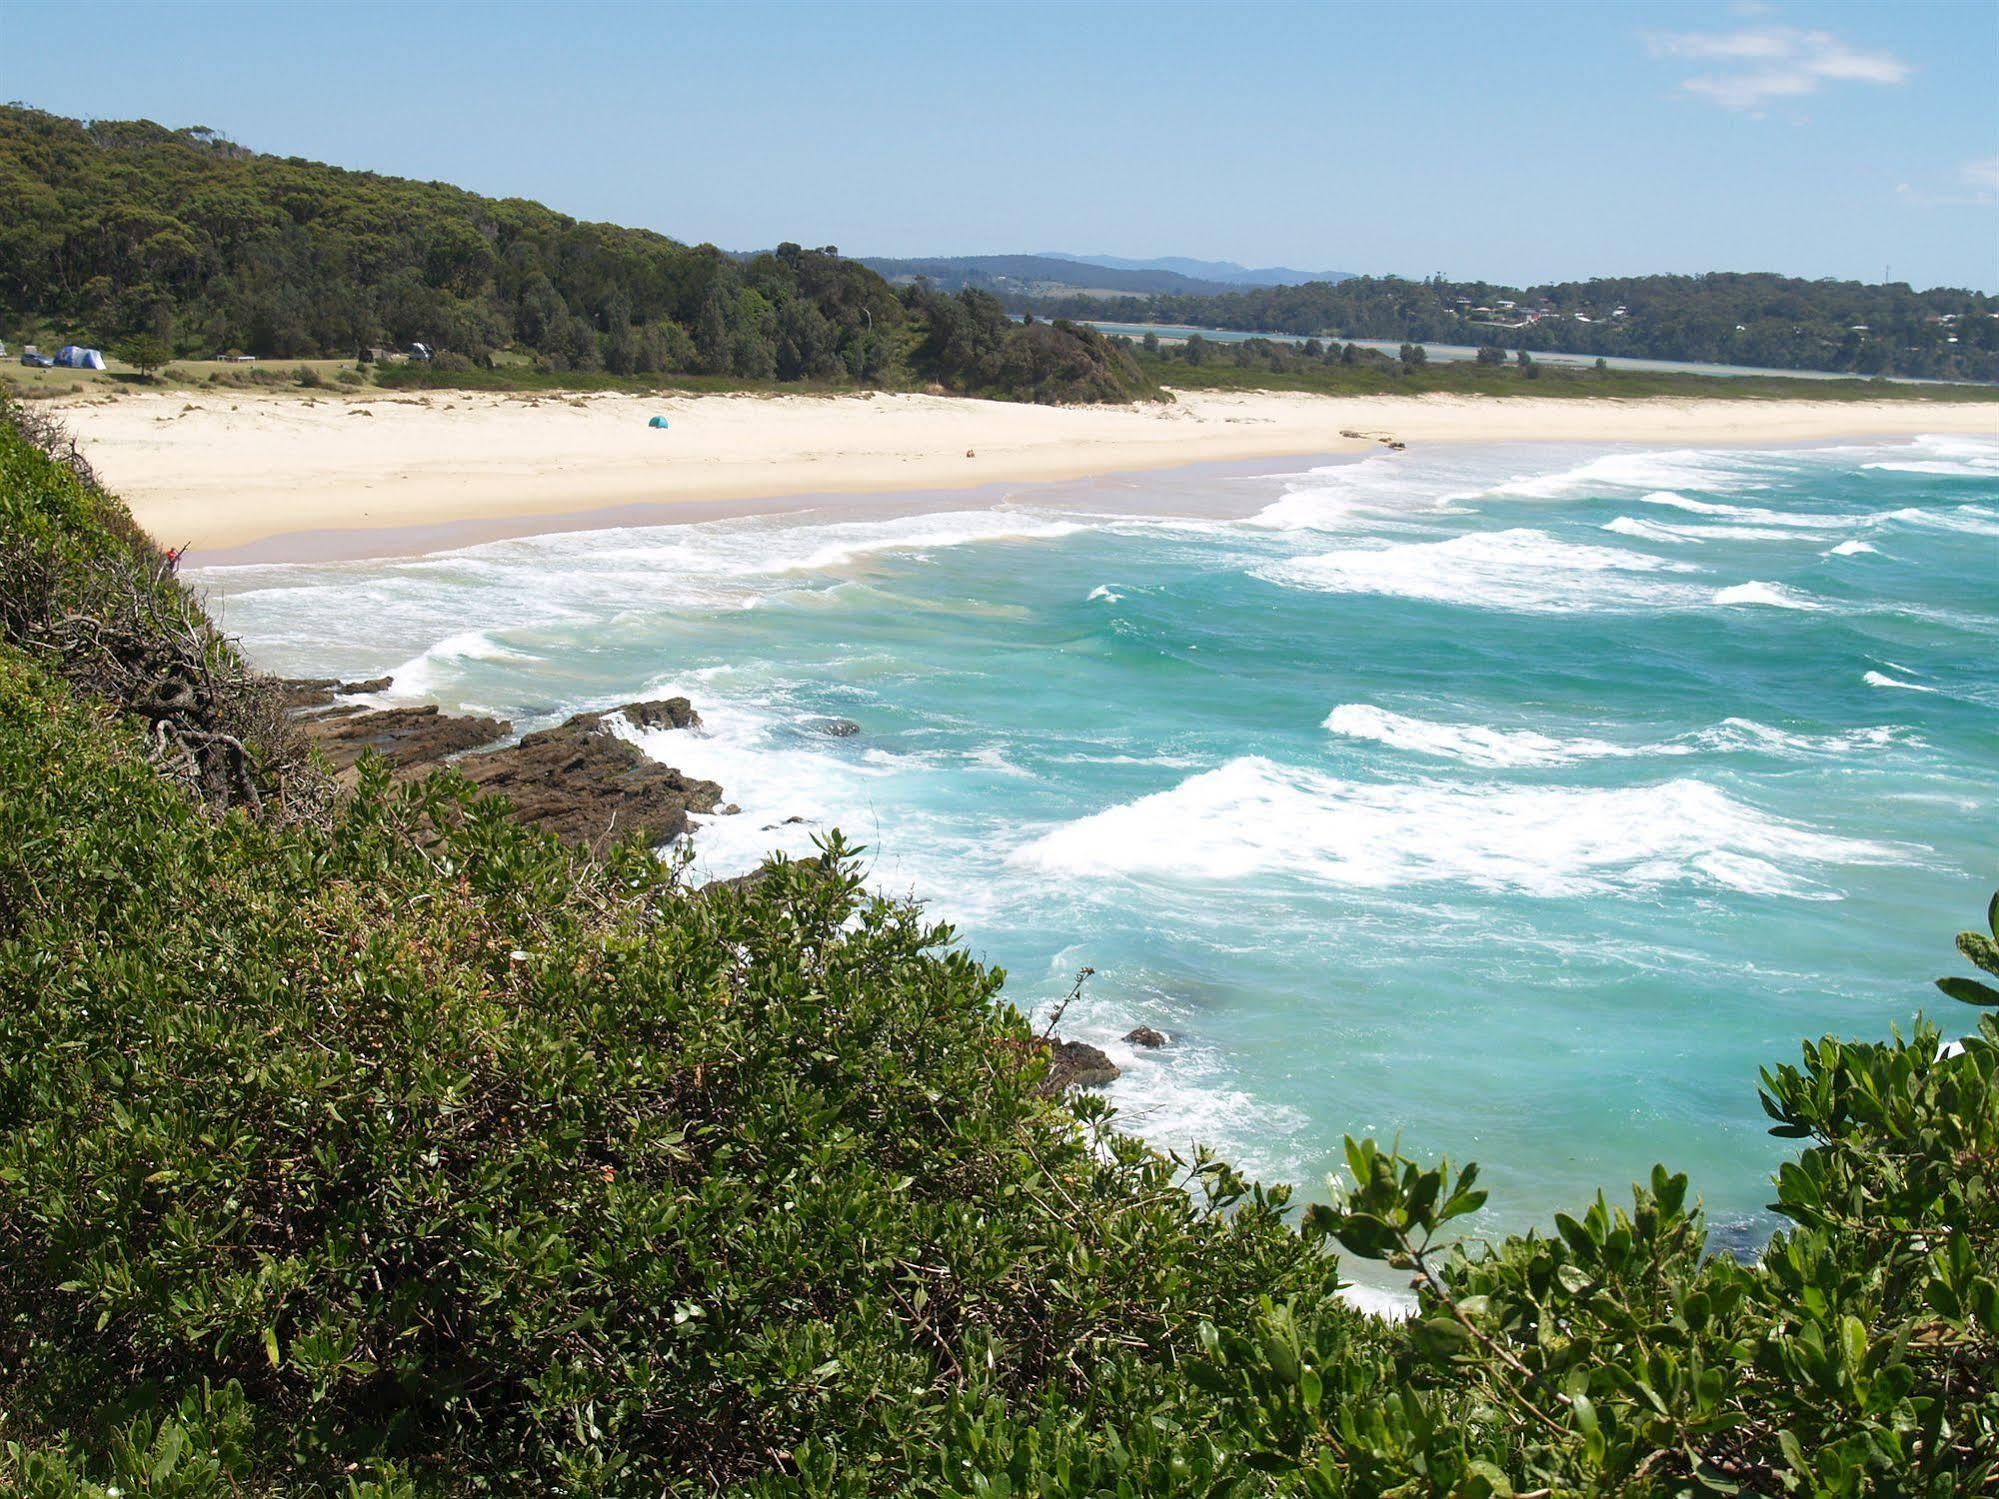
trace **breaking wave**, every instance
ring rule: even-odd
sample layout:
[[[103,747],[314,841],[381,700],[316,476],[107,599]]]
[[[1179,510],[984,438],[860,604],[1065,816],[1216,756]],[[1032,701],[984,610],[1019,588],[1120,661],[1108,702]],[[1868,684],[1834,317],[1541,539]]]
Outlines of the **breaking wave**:
[[[1274,875],[1336,886],[1380,889],[1445,883],[1550,898],[1633,892],[1686,884],[1760,895],[1837,899],[1817,878],[1831,866],[1887,863],[1908,857],[1909,849],[1831,835],[1766,814],[1703,782],[1687,778],[1624,788],[1360,783],[1244,756],[1162,791],[1052,829],[1009,855],[1012,865],[1064,877],[1114,876],[1222,881]]]
[[[1895,725],[1872,726],[1828,734],[1807,734],[1788,731],[1738,717],[1664,741],[1630,744],[1589,736],[1558,738],[1538,731],[1432,721],[1386,710],[1369,703],[1337,705],[1322,726],[1337,735],[1489,769],[1551,767],[1600,759],[1679,756],[1747,751],[1792,758],[1847,754],[1919,742],[1910,731]]]
[[[1263,566],[1256,574],[1278,584],[1327,592],[1375,594],[1512,611],[1553,613],[1692,604],[1706,597],[1700,590],[1658,580],[1658,575],[1698,571],[1693,567],[1622,549],[1559,541],[1544,531],[1518,528],[1495,532],[1468,533],[1445,540],[1344,549]]]

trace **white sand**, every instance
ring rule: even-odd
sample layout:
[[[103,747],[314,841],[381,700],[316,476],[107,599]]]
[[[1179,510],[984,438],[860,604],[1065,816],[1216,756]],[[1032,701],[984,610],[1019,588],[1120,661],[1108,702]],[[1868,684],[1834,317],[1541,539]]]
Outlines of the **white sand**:
[[[1409,443],[1573,440],[1664,444],[1781,443],[1849,436],[1966,433],[1999,436],[1999,404],[1898,401],[1623,400],[1446,396],[1342,398],[1282,393],[1181,393],[1175,403],[1125,407],[1052,408],[923,395],[578,397],[443,393],[312,398],[241,393],[134,393],[58,407],[101,476],[161,542],[209,550],[305,532],[370,530],[480,520],[528,534],[537,520],[622,505],[955,488],[1005,481],[1048,480],[1215,460],[1240,460],[1370,449],[1387,433]],[[667,432],[646,426],[653,413],[670,418]]]

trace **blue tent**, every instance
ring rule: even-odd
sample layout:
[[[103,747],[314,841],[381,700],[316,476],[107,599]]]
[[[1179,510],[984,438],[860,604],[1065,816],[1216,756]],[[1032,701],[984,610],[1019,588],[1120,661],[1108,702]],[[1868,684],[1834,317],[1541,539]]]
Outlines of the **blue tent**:
[[[77,369],[104,370],[106,366],[101,352],[93,348],[86,348],[72,344],[64,346],[57,351],[53,362],[59,367]]]
[[[656,415],[651,417],[648,424],[650,428],[663,430],[669,428],[669,422],[664,416]]]

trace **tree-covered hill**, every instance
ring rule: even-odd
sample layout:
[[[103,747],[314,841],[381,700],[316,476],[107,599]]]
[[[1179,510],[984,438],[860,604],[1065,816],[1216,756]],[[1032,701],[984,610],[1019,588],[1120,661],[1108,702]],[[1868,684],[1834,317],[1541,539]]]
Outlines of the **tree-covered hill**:
[[[264,357],[355,356],[373,346],[423,344],[476,365],[501,348],[528,351],[545,370],[649,374],[698,373],[751,381],[937,385],[1015,400],[1122,400],[1152,393],[1135,367],[1085,329],[1042,333],[1004,362],[1003,378],[954,365],[935,337],[936,301],[913,290],[902,297],[876,273],[832,250],[787,245],[745,261],[644,230],[576,221],[532,201],[486,198],[460,189],[258,154],[201,129],[173,130],[148,122],[79,122],[20,107],[0,107],[0,320],[12,333],[117,344],[141,334],[181,357],[239,351]],[[1044,378],[1011,381],[1023,369]]]
[[[1615,278],[1514,288],[1487,283],[1371,277],[1234,291],[1211,296],[1100,299],[1008,297],[1008,304],[1066,317],[1166,323],[1309,336],[1443,343],[1881,375],[1999,381],[1999,299],[1968,290],[1805,280],[1769,274],[1719,274]]]
[[[1712,1257],[1687,1179],[1658,1168],[1622,1208],[1601,1197],[1546,1234],[1447,1252],[1448,1225],[1485,1201],[1470,1169],[1426,1168],[1356,1142],[1343,1189],[1303,1211],[1209,1159],[1167,1160],[1118,1132],[1103,1103],[1046,1097],[1044,1050],[987,971],[911,905],[870,895],[846,847],[705,891],[633,841],[593,858],[527,828],[451,772],[398,787],[379,764],[339,799],[294,744],[272,697],[57,432],[0,405],[0,1491],[40,1499],[565,1495],[1056,1496],[1965,1495],[1991,1492],[1999,1453],[1999,1018],[1954,1050],[1927,1024],[1894,1044],[1819,1042],[1763,1080],[1775,1132],[1803,1145],[1775,1183],[1789,1227],[1754,1266]],[[1335,1247],[1413,1278],[1419,1315],[1387,1325],[1345,1305]],[[1960,952],[1999,976],[1999,900]],[[1952,997],[1999,1007],[1999,990],[1959,976]]]
[[[1155,268],[1118,268],[1052,256],[1026,255],[975,255],[969,256],[902,258],[864,257],[861,262],[893,281],[927,280],[940,290],[952,291],[970,286],[1000,294],[1048,295],[1063,292],[1180,295],[1205,295],[1229,290],[1228,285]]]

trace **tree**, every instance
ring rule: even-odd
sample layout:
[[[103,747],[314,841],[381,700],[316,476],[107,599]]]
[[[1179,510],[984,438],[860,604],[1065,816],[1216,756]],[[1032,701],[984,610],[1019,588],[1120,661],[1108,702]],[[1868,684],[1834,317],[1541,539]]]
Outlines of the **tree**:
[[[1476,353],[1475,362],[1481,366],[1498,366],[1505,364],[1506,356],[1504,350],[1496,345],[1487,344],[1479,347]]]
[[[154,371],[163,367],[173,358],[174,350],[166,340],[155,335],[142,333],[134,335],[115,347],[113,351],[117,357],[134,367],[142,377],[150,378]]]

